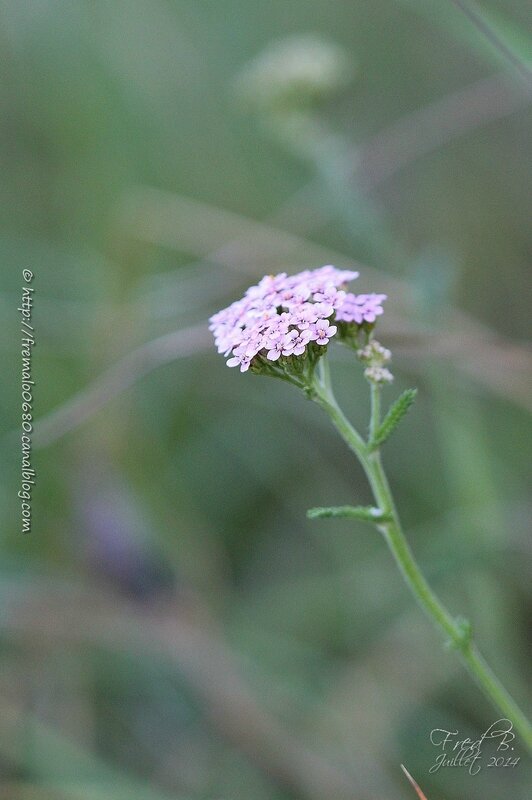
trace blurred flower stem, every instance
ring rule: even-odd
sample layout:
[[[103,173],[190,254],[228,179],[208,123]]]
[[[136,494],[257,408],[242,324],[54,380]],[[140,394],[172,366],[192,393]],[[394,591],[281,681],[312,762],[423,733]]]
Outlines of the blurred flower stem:
[[[291,37],[274,42],[242,71],[236,83],[238,94],[247,106],[258,112],[263,124],[269,132],[283,147],[311,165],[315,173],[324,187],[328,205],[343,223],[348,234],[357,246],[362,245],[374,262],[388,264],[407,263],[407,257],[396,238],[390,230],[383,211],[376,202],[360,189],[353,177],[353,165],[358,159],[351,143],[329,125],[327,103],[352,83],[356,70],[351,55],[338,45],[320,37],[308,35]]]
[[[375,524],[384,537],[404,579],[421,608],[445,634],[451,647],[456,650],[471,675],[500,712],[510,720],[529,748],[532,749],[532,727],[523,713],[492,671],[473,642],[471,626],[467,619],[453,618],[436,596],[425,579],[405,537],[380,455],[380,446],[371,447],[381,424],[380,404],[381,386],[374,381],[371,385],[371,414],[369,443],[365,441],[348,420],[339,406],[333,393],[327,359],[325,355],[320,361],[318,374],[314,374],[312,398],[329,416],[333,424],[350,449],[355,453],[369,481],[380,514]]]

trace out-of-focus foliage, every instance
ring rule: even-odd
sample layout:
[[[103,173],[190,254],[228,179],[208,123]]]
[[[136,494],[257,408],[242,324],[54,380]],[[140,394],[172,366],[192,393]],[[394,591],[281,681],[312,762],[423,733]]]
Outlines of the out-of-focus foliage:
[[[429,774],[435,755],[428,733],[437,726],[477,738],[497,717],[409,598],[377,533],[356,519],[306,520],[307,507],[370,503],[362,473],[318,411],[288,387],[227,369],[205,333],[205,320],[263,274],[334,262],[340,267],[360,261],[359,289],[389,293],[380,339],[394,351],[395,384],[388,401],[412,384],[420,387],[416,404],[386,445],[385,458],[412,547],[450,610],[471,617],[479,644],[518,700],[526,706],[530,600],[526,436],[530,357],[528,352],[531,195],[530,96],[519,75],[475,38],[482,35],[452,11],[452,25],[419,3],[225,0],[126,0],[81,2],[6,0],[2,6],[0,244],[3,377],[1,527],[0,799],[285,800],[289,798],[387,800],[413,797],[398,765],[405,764],[431,800],[526,798],[530,780],[524,748],[514,745],[522,761],[515,769],[445,769]],[[276,125],[241,102],[242,77],[295,42],[316,67],[316,52],[339,60],[306,105],[301,137],[276,136]],[[36,418],[34,461],[37,473],[31,536],[20,535],[19,481],[20,305],[23,267],[34,271]],[[532,22],[525,0],[479,2],[522,58]],[[367,395],[359,368],[341,352],[332,364],[344,406],[362,429],[367,423]]]

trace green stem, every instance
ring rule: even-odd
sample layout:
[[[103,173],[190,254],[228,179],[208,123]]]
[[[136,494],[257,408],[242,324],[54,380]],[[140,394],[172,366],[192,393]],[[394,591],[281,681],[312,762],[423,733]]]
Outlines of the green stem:
[[[532,727],[513,699],[492,672],[472,640],[470,627],[462,621],[453,618],[436,596],[423,576],[403,532],[390,487],[381,460],[379,450],[370,451],[367,445],[342,412],[338,405],[331,388],[326,365],[320,363],[320,380],[314,382],[314,399],[328,414],[337,430],[350,448],[357,456],[365,472],[372,489],[377,506],[390,521],[378,523],[377,527],[382,532],[402,575],[415,598],[423,610],[444,633],[457,652],[471,675],[496,707],[510,720],[529,748],[532,749]],[[370,435],[376,430],[380,422],[380,388],[372,385],[372,405]]]
[[[380,401],[381,387],[373,382],[371,385],[371,412],[369,432],[370,433],[369,440],[374,441],[376,437],[376,433],[380,424]]]
[[[354,429],[341,410],[335,398],[331,387],[328,362],[325,355],[320,359],[319,366],[319,380],[314,381],[315,394],[313,398],[329,415],[333,423],[344,440],[363,464],[366,454],[366,444],[358,432]]]

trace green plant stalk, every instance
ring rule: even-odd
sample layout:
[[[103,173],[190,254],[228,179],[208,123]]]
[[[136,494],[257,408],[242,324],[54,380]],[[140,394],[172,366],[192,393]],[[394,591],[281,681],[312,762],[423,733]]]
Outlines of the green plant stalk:
[[[455,648],[470,674],[499,711],[510,720],[527,745],[532,751],[532,727],[519,707],[494,674],[478,650],[472,639],[470,626],[462,620],[453,618],[436,596],[422,574],[403,532],[391,490],[381,460],[379,449],[371,450],[340,409],[332,391],[326,356],[320,360],[320,376],[314,378],[312,398],[323,408],[346,443],[359,459],[370,484],[377,505],[390,521],[381,522],[376,525],[382,533],[407,584],[421,608],[446,635],[451,646]],[[380,386],[371,385],[371,410],[370,437],[380,424]]]

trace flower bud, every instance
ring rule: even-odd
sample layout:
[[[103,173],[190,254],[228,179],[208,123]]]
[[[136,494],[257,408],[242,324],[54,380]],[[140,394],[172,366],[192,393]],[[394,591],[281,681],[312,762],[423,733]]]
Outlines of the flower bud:
[[[372,383],[379,385],[393,382],[393,375],[386,367],[370,366],[365,369],[364,374],[367,379]]]
[[[322,102],[349,84],[354,72],[352,61],[341,46],[314,35],[291,37],[274,42],[259,55],[244,69],[237,82],[238,93],[248,105],[270,113],[299,111]]]
[[[390,362],[392,356],[391,351],[384,347],[376,340],[371,340],[366,346],[358,350],[357,353],[358,358],[369,366],[382,366],[385,364]]]

